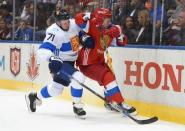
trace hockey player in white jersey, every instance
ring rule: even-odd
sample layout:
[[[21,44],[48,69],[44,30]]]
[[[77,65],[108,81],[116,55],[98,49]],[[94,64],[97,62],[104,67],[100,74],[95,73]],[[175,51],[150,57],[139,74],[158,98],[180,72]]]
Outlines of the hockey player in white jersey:
[[[83,108],[83,104],[81,103],[81,99],[83,91],[83,87],[77,83],[77,82],[72,79],[69,78],[67,74],[71,75],[71,76],[77,80],[82,83],[84,82],[84,75],[75,68],[74,67],[74,63],[76,60],[80,49],[79,36],[80,29],[75,23],[74,19],[70,19],[70,15],[64,10],[55,13],[56,21],[56,23],[52,24],[46,31],[46,36],[42,44],[39,48],[37,52],[37,56],[41,59],[45,60],[49,62],[49,66],[48,66],[53,78],[53,81],[48,85],[42,88],[39,92],[35,93],[32,92],[25,96],[28,108],[31,112],[35,112],[36,111],[36,107],[40,104],[42,99],[57,96],[61,94],[64,88],[70,85],[71,89],[71,93],[73,101],[73,110],[76,115],[83,118],[85,117],[86,113]],[[85,36],[85,40],[83,37],[82,45],[87,47],[92,48],[94,47],[94,43],[91,37],[89,36]]]

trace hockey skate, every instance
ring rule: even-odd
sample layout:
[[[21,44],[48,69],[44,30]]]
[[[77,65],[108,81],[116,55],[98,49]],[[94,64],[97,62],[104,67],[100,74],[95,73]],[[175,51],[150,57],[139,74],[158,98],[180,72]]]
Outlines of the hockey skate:
[[[81,103],[73,103],[73,110],[75,114],[76,117],[82,119],[86,119],[86,113],[83,108],[83,104]]]
[[[36,110],[36,106],[40,106],[42,103],[42,101],[37,97],[37,93],[30,93],[27,95],[25,95],[25,98],[28,109],[30,112],[35,112]]]
[[[111,103],[107,102],[105,102],[104,105],[107,110],[114,111],[118,112],[118,110],[117,110],[111,106]]]
[[[112,111],[121,112],[126,112],[131,115],[132,115],[132,116],[137,114],[137,112],[135,108],[125,103],[125,102],[117,104],[116,102],[111,102],[113,103],[109,102],[105,102],[104,104],[105,108]]]

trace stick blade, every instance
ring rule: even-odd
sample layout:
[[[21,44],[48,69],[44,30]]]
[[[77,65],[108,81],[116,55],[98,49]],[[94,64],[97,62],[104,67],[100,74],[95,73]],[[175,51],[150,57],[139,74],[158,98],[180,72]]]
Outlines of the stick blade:
[[[153,123],[157,121],[158,121],[158,116],[157,118],[156,116],[145,120],[137,120],[135,121],[139,124],[148,124]]]

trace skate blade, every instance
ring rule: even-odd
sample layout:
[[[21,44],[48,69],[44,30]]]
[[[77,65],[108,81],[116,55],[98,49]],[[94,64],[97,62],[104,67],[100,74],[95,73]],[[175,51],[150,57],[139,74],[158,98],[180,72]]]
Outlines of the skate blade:
[[[84,120],[86,119],[86,115],[78,116],[80,115],[75,115],[75,119],[76,118]]]
[[[137,111],[135,111],[131,113],[128,113],[132,116],[136,116],[137,115]]]
[[[131,113],[128,114],[131,116],[136,116],[137,115],[137,111],[135,111]],[[120,112],[123,117],[128,117],[122,112]]]
[[[36,100],[36,104],[37,106],[41,106],[42,105],[42,101],[40,100]]]
[[[30,103],[29,99],[27,95],[25,95],[26,104],[29,112],[31,113],[32,112],[29,105],[30,105]]]
[[[104,108],[108,111],[113,112],[119,112],[119,111],[112,108]]]

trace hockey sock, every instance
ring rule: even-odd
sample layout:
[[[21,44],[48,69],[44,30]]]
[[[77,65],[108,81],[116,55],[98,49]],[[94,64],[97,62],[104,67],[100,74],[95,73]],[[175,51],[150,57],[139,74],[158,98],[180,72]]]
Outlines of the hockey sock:
[[[106,84],[106,89],[105,96],[107,100],[111,102],[115,102],[120,103],[124,101],[123,97],[122,96],[118,86],[116,82],[114,81],[112,82],[107,85]]]

